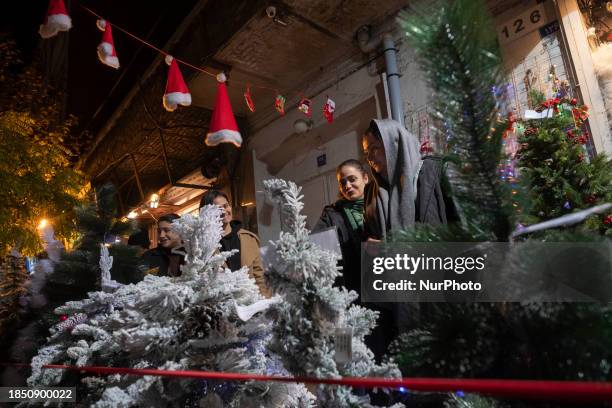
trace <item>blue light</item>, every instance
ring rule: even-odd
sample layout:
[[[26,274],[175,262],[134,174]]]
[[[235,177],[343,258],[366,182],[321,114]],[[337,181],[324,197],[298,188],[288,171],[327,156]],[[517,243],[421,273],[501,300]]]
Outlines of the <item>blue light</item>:
[[[402,393],[408,393],[408,389],[407,389],[404,387],[399,387],[399,392]]]
[[[465,393],[464,392],[459,390],[459,391],[456,392],[456,396],[460,398],[464,398],[465,397]]]

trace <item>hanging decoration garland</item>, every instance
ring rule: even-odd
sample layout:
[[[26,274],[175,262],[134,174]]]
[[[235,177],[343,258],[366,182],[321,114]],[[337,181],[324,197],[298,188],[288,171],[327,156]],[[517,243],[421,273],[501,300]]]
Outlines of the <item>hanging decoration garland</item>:
[[[166,52],[143,40],[120,27],[114,27],[129,36],[161,54],[165,55],[165,60],[169,67],[167,82],[162,102],[165,109],[171,112],[177,109],[178,105],[185,106],[191,106],[191,95],[186,85],[179,67],[179,63],[210,76],[216,76],[215,74],[204,69],[197,67],[179,59],[174,58]],[[61,31],[69,31],[72,27],[72,23],[65,6],[64,0],[49,0],[49,6],[44,21],[40,26],[39,33],[43,39],[52,38]],[[102,39],[97,48],[98,57],[102,63],[113,68],[118,69],[120,65],[115,46],[111,24],[104,18],[88,8],[79,4],[80,7],[97,18],[96,26],[103,32]],[[328,122],[332,124],[335,107],[335,102],[328,96],[323,108],[323,115]],[[312,101],[302,96],[297,108],[308,117],[312,118]],[[285,114],[286,97],[277,92],[273,106],[281,115]],[[222,137],[218,143],[228,142],[240,146],[241,138],[237,128],[232,130],[230,125],[229,131],[234,133],[228,138]],[[244,96],[246,105],[252,113],[255,109],[250,84],[246,84],[246,89]],[[219,100],[219,94],[227,91],[224,85],[218,87],[217,100]],[[232,112],[228,97],[227,106],[219,110]],[[255,88],[274,90],[268,86],[254,85]],[[215,143],[216,138],[210,138],[207,134],[206,142]],[[222,95],[220,99],[225,99]],[[226,81],[218,81],[222,83]]]

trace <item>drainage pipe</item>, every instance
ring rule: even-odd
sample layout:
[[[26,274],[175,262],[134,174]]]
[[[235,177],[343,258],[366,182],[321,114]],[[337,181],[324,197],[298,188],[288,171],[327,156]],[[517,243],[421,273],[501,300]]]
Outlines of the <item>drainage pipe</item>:
[[[357,32],[357,41],[362,52],[366,53],[370,53],[377,49],[382,43],[386,68],[387,82],[389,93],[389,97],[391,108],[391,117],[404,127],[403,101],[402,103],[400,84],[399,78],[400,76],[397,66],[397,50],[393,38],[392,33],[388,31],[373,34],[370,26],[363,26]]]
[[[387,72],[387,78],[392,118],[400,123],[401,126],[404,127],[404,122],[403,105],[401,96],[400,81],[400,77],[397,65],[397,50],[391,33],[385,33],[383,36],[383,40],[384,54]]]

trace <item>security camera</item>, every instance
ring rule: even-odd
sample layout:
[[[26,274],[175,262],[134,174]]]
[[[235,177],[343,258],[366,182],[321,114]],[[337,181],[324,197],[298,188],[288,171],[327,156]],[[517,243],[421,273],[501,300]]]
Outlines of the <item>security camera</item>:
[[[277,13],[276,7],[272,6],[270,6],[266,8],[266,15],[270,18],[275,18]]]

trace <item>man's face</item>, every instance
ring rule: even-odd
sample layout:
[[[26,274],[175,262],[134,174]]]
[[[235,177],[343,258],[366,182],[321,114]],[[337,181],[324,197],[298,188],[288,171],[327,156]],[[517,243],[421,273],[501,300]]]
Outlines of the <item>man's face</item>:
[[[165,221],[160,221],[158,225],[159,245],[164,248],[169,249],[178,248],[181,244],[181,237],[172,228],[172,224]]]
[[[232,208],[225,197],[221,196],[217,196],[213,201],[213,204],[217,205],[222,211],[222,221],[224,226],[228,224],[232,221]]]

